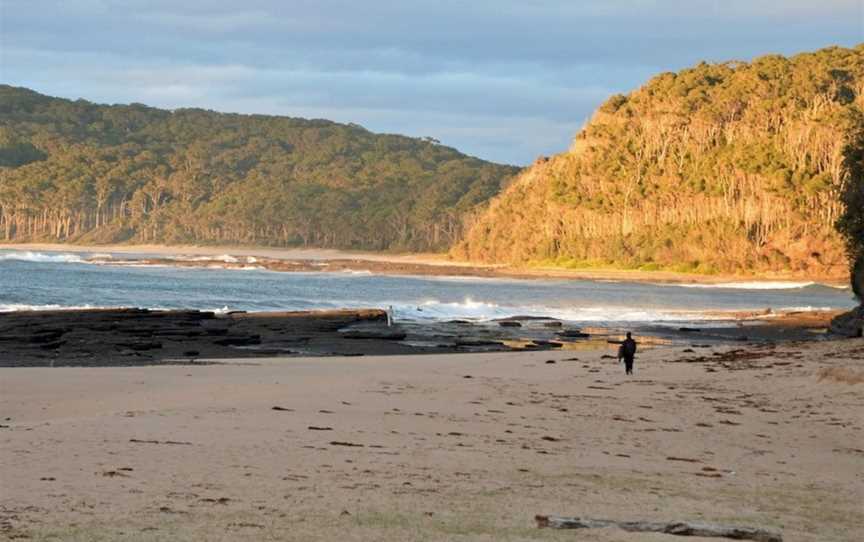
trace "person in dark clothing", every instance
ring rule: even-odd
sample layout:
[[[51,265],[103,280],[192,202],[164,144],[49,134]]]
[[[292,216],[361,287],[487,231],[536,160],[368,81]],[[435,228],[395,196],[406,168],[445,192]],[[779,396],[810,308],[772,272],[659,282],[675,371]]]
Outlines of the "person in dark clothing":
[[[635,354],[637,350],[637,343],[632,337],[631,331],[626,333],[626,338],[622,343],[619,349],[619,361],[623,360],[625,367],[625,374],[629,375],[633,375],[633,369]]]

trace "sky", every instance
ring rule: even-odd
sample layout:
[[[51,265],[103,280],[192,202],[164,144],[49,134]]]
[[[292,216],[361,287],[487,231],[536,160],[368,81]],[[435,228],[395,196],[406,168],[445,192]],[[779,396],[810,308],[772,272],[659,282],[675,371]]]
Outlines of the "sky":
[[[702,61],[748,60],[769,53],[792,54],[833,45],[851,46],[864,42],[864,0],[176,0],[0,0],[0,83],[27,87],[45,94],[102,103],[140,103],[163,108],[196,107],[228,112],[273,114],[354,122],[374,131],[435,138],[466,153],[493,161],[521,165],[565,149],[596,107],[609,95],[634,90],[658,72],[678,70]]]

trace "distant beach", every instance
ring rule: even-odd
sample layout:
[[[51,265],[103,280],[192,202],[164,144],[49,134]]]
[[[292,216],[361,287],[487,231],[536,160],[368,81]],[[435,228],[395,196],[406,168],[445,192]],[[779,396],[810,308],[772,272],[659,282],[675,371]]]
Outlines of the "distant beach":
[[[721,274],[711,275],[656,271],[609,269],[573,269],[550,267],[534,267],[499,265],[486,265],[450,259],[446,254],[397,254],[308,248],[285,248],[183,245],[77,245],[50,243],[0,243],[0,250],[65,252],[98,254],[103,253],[133,254],[140,256],[151,256],[156,259],[183,255],[193,257],[249,256],[296,263],[297,267],[290,269],[273,266],[275,270],[292,270],[309,269],[314,262],[332,262],[332,268],[338,270],[373,270],[379,273],[427,275],[444,275],[521,278],[525,279],[538,278],[586,280],[617,280],[633,282],[714,284],[737,283],[744,281],[763,282],[780,281],[793,282],[810,281],[838,287],[849,286],[845,277],[825,277],[795,274],[725,275]]]

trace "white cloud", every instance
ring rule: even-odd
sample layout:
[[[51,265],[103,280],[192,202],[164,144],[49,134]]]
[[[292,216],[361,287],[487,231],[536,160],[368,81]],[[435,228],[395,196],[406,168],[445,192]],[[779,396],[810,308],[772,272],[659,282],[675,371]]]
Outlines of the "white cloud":
[[[0,0],[0,77],[7,83],[28,86],[45,93],[102,102],[142,102],[161,107],[204,107],[227,111],[303,115],[359,123],[372,129],[431,136],[483,157],[526,164],[536,155],[566,148],[579,125],[608,94],[633,89],[657,71],[676,70],[701,60],[747,59],[765,53],[790,53],[836,44],[851,45],[863,41],[861,0],[722,0],[587,0],[583,1],[463,0],[291,0],[207,0]]]

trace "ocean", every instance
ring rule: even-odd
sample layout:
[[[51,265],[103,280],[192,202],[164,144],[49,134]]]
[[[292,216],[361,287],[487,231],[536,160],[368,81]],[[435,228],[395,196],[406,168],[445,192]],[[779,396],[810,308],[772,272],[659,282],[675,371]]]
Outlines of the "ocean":
[[[391,308],[396,319],[417,321],[463,319],[482,321],[519,315],[554,317],[576,324],[613,325],[679,324],[718,318],[717,311],[735,311],[845,309],[855,306],[851,290],[809,282],[745,282],[721,284],[653,284],[640,282],[456,277],[387,276],[358,271],[347,273],[317,272],[291,273],[270,271],[257,267],[252,257],[242,269],[209,268],[186,268],[175,266],[111,265],[112,254],[98,254],[110,263],[93,263],[86,260],[95,254],[0,250],[0,311],[71,308],[134,307],[157,309],[188,308],[221,311],[272,311],[372,307]],[[237,261],[224,255],[224,261]]]

